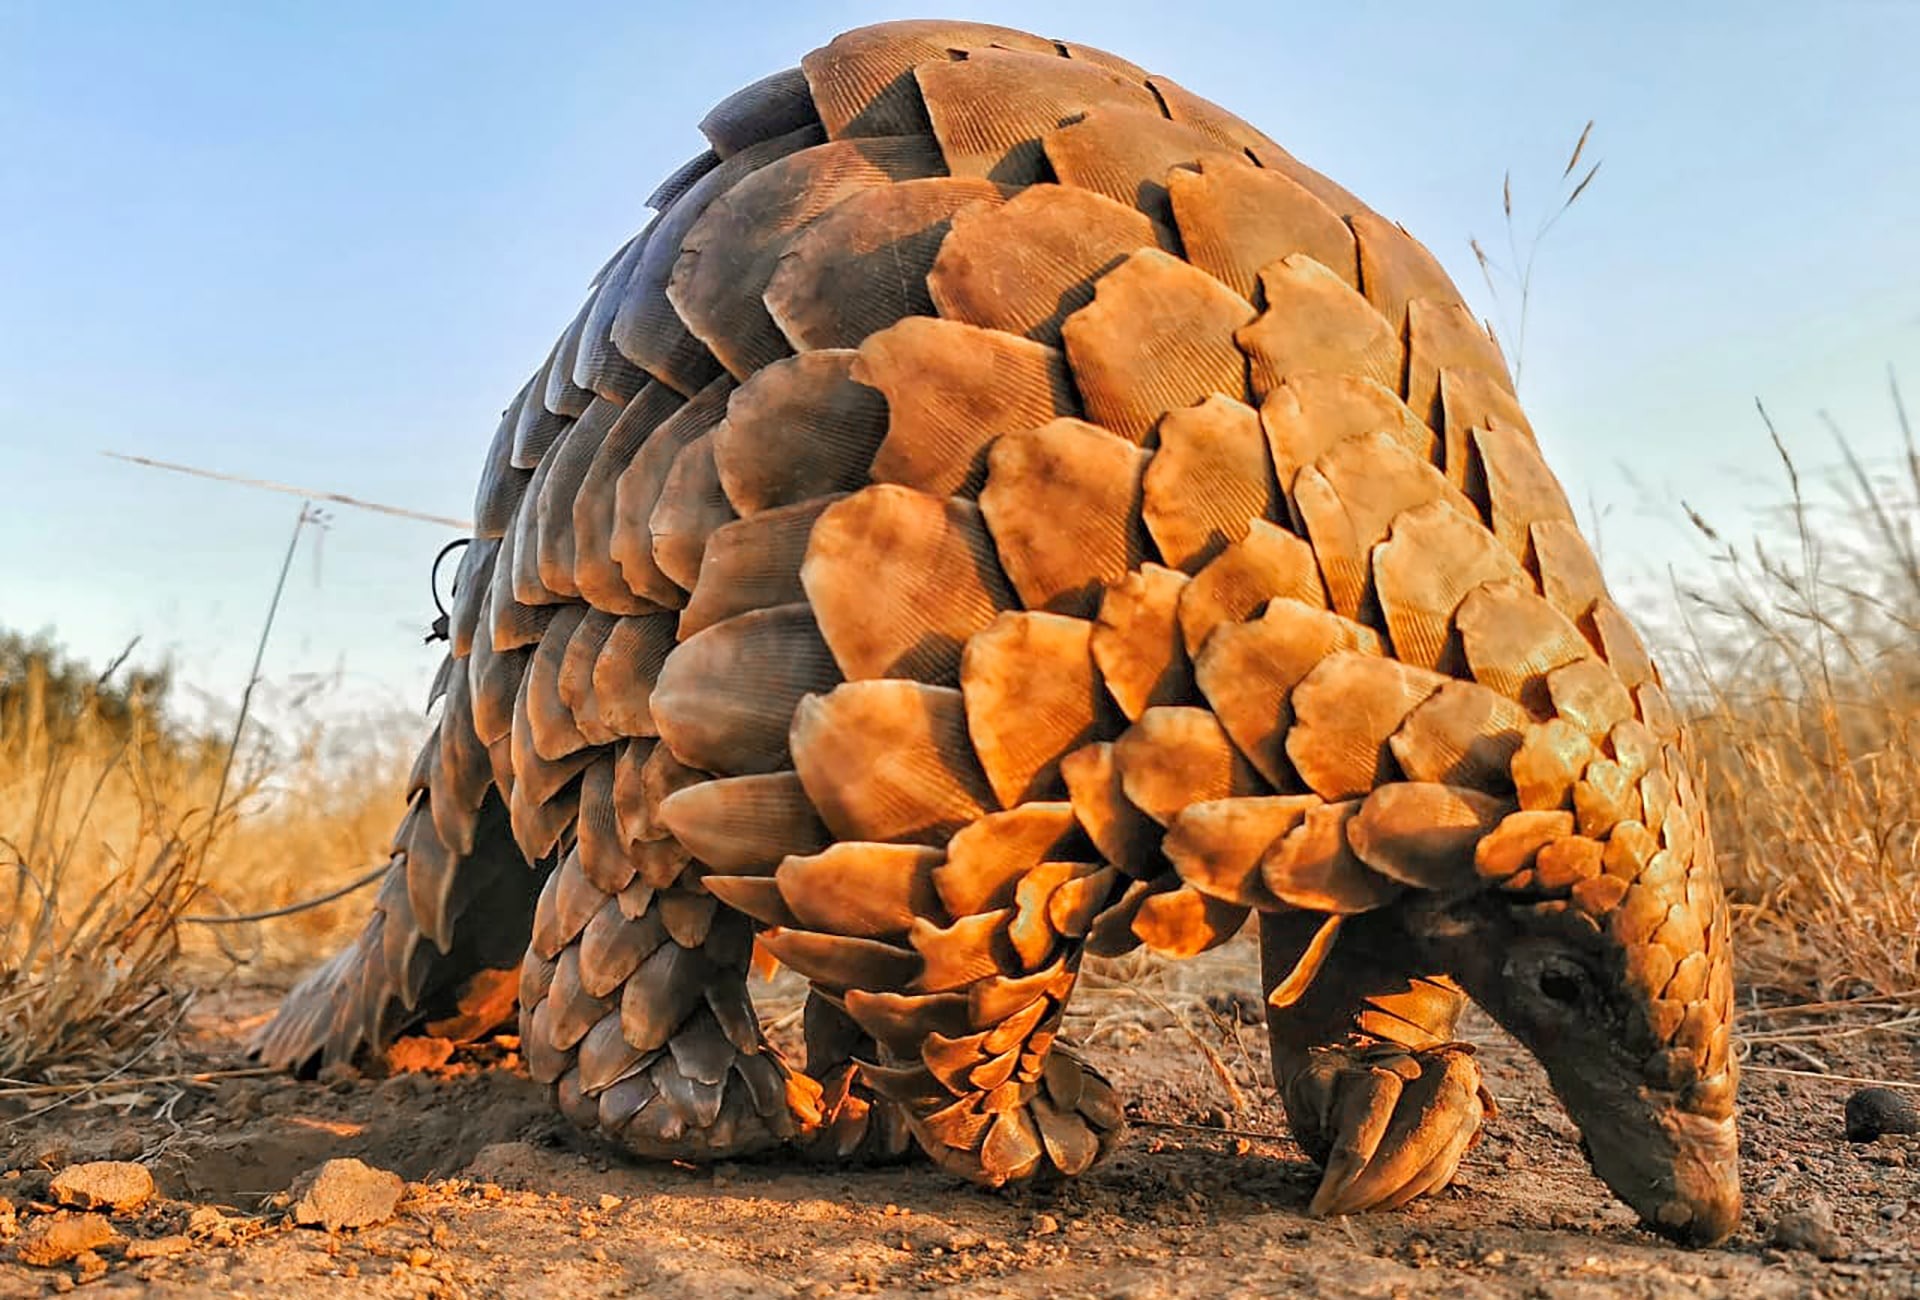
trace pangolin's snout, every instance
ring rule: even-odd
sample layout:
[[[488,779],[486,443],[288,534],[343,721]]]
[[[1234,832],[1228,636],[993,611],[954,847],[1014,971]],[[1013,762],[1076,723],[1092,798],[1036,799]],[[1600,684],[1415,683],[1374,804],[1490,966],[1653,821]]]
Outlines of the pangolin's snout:
[[[1644,1128],[1633,1140],[1592,1135],[1587,1151],[1596,1171],[1641,1217],[1650,1229],[1691,1247],[1712,1246],[1729,1237],[1738,1225],[1742,1209],[1736,1127],[1732,1116],[1712,1117],[1676,1107],[1661,1107],[1653,1127],[1660,1140],[1646,1143]]]

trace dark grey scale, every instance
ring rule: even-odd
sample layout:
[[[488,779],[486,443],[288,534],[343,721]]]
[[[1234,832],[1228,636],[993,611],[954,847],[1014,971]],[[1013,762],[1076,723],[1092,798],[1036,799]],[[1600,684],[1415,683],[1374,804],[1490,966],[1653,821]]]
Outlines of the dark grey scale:
[[[700,177],[663,212],[624,289],[624,297],[610,334],[622,354],[653,377],[689,398],[723,372],[718,361],[690,332],[671,306],[667,291],[682,240],[711,203],[743,177],[767,163],[824,141],[818,126],[807,126],[742,150]]]

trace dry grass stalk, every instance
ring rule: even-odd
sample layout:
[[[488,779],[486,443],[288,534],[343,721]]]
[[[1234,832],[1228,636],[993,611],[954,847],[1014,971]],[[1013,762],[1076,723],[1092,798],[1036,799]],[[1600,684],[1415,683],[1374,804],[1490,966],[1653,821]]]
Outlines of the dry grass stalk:
[[[1523,243],[1518,229],[1511,171],[1503,176],[1501,200],[1507,252],[1504,260],[1491,253],[1477,236],[1468,242],[1501,319],[1501,329],[1495,332],[1511,341],[1513,378],[1517,386],[1523,376],[1526,336],[1537,258],[1546,237],[1591,185],[1602,165],[1596,160],[1576,180],[1573,175],[1582,162],[1595,125],[1591,119],[1584,126],[1558,178],[1553,183],[1547,208]],[[1510,297],[1516,306],[1511,319],[1506,312]]]
[[[1219,1038],[1232,1043],[1247,1081],[1265,1087],[1267,1075],[1250,1057],[1236,1025],[1228,1022],[1210,1008],[1208,998],[1228,989],[1257,989],[1257,945],[1250,929],[1226,945],[1202,957],[1184,962],[1171,962],[1142,949],[1116,959],[1091,958],[1086,964],[1067,1018],[1077,1039],[1092,1044],[1123,1042],[1135,1033],[1156,1020],[1179,1030],[1201,1056],[1237,1113],[1250,1109],[1246,1092],[1232,1067],[1201,1029],[1210,1024]]]
[[[196,893],[195,862],[207,828],[169,817],[160,791],[173,783],[175,762],[140,693],[119,697],[96,687],[77,695],[57,687],[44,659],[31,659],[0,701],[0,809],[0,866],[9,870],[10,915],[0,942],[0,1077],[50,1079],[66,1069],[145,1050],[184,1010],[185,993],[174,976],[180,945],[178,919]]]
[[[1887,997],[1920,984],[1920,638],[1920,550],[1913,525],[1920,506],[1920,459],[1902,411],[1905,463],[1897,475],[1873,475],[1841,437],[1842,469],[1822,483],[1806,480],[1776,435],[1774,440],[1789,488],[1781,549],[1767,539],[1736,546],[1696,515],[1691,517],[1713,547],[1717,579],[1681,592],[1689,648],[1682,674],[1694,704],[1694,727],[1721,861],[1744,933],[1743,962],[1747,981],[1819,996],[1865,992]]]

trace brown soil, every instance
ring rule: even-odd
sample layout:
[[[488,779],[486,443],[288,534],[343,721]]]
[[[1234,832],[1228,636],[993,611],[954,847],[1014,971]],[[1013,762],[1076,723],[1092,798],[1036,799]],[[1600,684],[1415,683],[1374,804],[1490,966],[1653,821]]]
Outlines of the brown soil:
[[[457,1052],[412,1051],[413,1072],[302,1083],[275,1076],[112,1085],[89,1101],[19,1120],[45,1098],[11,1100],[0,1197],[0,1297],[84,1286],[97,1295],[493,1296],[926,1294],[1147,1297],[1306,1294],[1337,1296],[1909,1296],[1920,1294],[1920,1140],[1899,1137],[1853,1146],[1842,1135],[1846,1085],[1751,1070],[1743,1089],[1748,1222],[1726,1249],[1688,1252],[1647,1234],[1586,1170],[1572,1130],[1530,1059],[1485,1022],[1471,1028],[1502,1111],[1450,1190],[1401,1212],[1320,1222],[1302,1212],[1317,1175],[1285,1134],[1258,1028],[1237,1024],[1233,1004],[1112,997],[1127,1009],[1086,1012],[1077,1028],[1127,1097],[1136,1127],[1116,1157],[1067,1187],[984,1194],[923,1164],[854,1171],[778,1159],[703,1167],[636,1163],[571,1132],[514,1059],[509,1038]],[[162,1194],[137,1214],[115,1216],[113,1242],[53,1268],[18,1263],[22,1232],[47,1215],[51,1172],[75,1161],[137,1155],[153,1168]],[[335,1235],[291,1225],[286,1190],[324,1160],[350,1156],[410,1180],[396,1217],[384,1225]],[[205,1008],[188,1069],[234,1069],[238,1036],[271,1005],[271,991],[240,990]],[[1836,1071],[1911,1080],[1919,1075],[1912,1040],[1871,1034],[1822,1046],[1821,1060]],[[1752,1063],[1799,1066],[1758,1047]],[[1220,1073],[1232,1076],[1246,1108],[1236,1111]],[[1827,1206],[1838,1234],[1818,1230]]]

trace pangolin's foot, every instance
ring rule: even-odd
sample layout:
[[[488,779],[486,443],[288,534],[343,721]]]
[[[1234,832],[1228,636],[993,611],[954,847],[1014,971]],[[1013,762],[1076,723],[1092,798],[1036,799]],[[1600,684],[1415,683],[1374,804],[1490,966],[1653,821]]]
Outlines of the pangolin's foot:
[[[802,1019],[808,1072],[793,1079],[799,1151],[812,1159],[853,1164],[890,1164],[912,1155],[913,1142],[902,1107],[878,1095],[859,1061],[877,1054],[873,1040],[837,1001],[814,990],[808,995]]]
[[[697,1060],[686,1053],[675,1053],[673,1043],[591,1097],[581,1092],[578,1071],[571,1071],[558,1083],[558,1104],[571,1120],[646,1158],[703,1161],[735,1158],[775,1148],[796,1135],[804,1090],[795,1090],[796,1075],[769,1044],[752,1054],[736,1054],[728,1061]]]
[[[1448,1043],[1414,1051],[1390,1041],[1312,1048],[1307,1064],[1287,1081],[1282,1094],[1296,1139],[1325,1170],[1309,1210],[1317,1217],[1396,1208],[1418,1196],[1441,1189],[1452,1179],[1462,1156],[1479,1138],[1482,1121],[1496,1111],[1468,1044]]]
[[[799,1131],[796,1146],[806,1155],[817,1160],[858,1164],[887,1164],[901,1161],[913,1155],[913,1142],[905,1113],[900,1106],[877,1095],[863,1076],[859,1063],[849,1060],[829,1069],[820,1080],[796,1074],[790,1084]]]
[[[1043,1060],[1027,1064],[992,1088],[942,1100],[901,1097],[916,1112],[910,1123],[920,1144],[939,1166],[989,1188],[1036,1178],[1079,1175],[1112,1150],[1125,1130],[1124,1112],[1112,1087],[1102,1076],[1057,1042]]]

